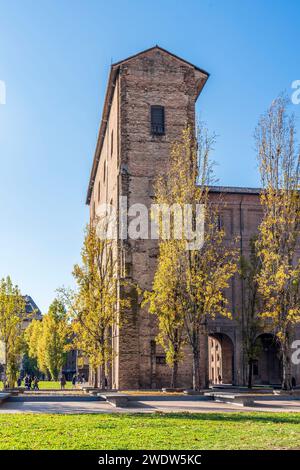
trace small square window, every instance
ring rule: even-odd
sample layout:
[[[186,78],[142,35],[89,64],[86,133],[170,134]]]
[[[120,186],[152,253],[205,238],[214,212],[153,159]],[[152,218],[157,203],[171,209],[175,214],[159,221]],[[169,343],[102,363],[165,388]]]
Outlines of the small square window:
[[[165,132],[165,118],[164,107],[162,106],[151,106],[151,133],[154,135],[163,135]]]
[[[166,357],[164,356],[156,356],[156,364],[159,365],[166,365]]]

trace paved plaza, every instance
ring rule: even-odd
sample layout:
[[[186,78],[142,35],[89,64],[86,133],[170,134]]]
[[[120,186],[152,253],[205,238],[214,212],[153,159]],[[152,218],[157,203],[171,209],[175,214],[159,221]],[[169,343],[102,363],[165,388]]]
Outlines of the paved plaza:
[[[300,400],[295,398],[287,399],[284,397],[260,396],[255,400],[255,405],[250,407],[224,403],[219,403],[203,396],[196,397],[179,395],[173,396],[154,395],[144,396],[137,396],[129,402],[129,406],[125,408],[117,408],[104,401],[99,400],[98,398],[86,395],[69,392],[65,393],[42,393],[23,395],[11,398],[0,404],[0,414],[19,413],[76,414],[99,413],[145,413],[162,412],[166,413],[181,412],[201,413],[206,412],[245,412],[254,411],[277,412],[300,412]]]

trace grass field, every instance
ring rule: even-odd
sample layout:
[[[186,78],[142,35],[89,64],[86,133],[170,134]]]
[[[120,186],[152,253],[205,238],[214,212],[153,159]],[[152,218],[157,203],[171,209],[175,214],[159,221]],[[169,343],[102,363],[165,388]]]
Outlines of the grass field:
[[[61,387],[60,384],[60,382],[56,381],[40,381],[39,384],[39,388],[40,390],[47,389],[53,389],[53,390],[62,388]],[[65,386],[66,389],[71,388],[72,388],[72,384],[71,382],[67,382]],[[25,386],[24,382],[23,380],[22,384],[23,388]]]
[[[108,450],[117,449],[185,449],[300,449],[300,414],[290,413],[237,413],[177,414],[144,414],[76,415],[0,414],[0,449],[104,449]]]

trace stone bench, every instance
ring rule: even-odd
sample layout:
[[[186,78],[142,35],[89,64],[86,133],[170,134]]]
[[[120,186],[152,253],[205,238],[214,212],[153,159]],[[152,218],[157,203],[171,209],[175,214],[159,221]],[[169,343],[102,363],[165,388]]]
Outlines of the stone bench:
[[[0,403],[4,402],[7,399],[12,395],[9,393],[4,392],[0,392]]]
[[[4,393],[7,393],[12,396],[16,396],[20,393],[24,393],[24,390],[21,391],[17,388],[6,388],[4,391]]]
[[[253,406],[254,404],[254,398],[256,398],[252,395],[242,394],[220,393],[211,392],[207,392],[203,394],[205,395],[204,396],[210,397],[215,401],[217,402],[228,403],[240,406]]]
[[[285,390],[277,389],[279,390],[273,390],[273,395],[282,397],[286,397],[290,398],[292,397],[296,399],[300,398],[300,390],[298,389],[294,389],[289,391]]]
[[[204,392],[202,391],[198,391],[190,389],[186,389],[185,391],[184,389],[184,395],[199,396],[203,396],[204,394]]]
[[[117,393],[98,393],[97,395],[101,398],[105,400],[112,405],[116,407],[126,407],[128,406],[129,396],[127,395],[116,392]]]
[[[101,390],[100,388],[88,387],[81,387],[81,389],[84,393],[89,394],[96,394],[100,392]]]

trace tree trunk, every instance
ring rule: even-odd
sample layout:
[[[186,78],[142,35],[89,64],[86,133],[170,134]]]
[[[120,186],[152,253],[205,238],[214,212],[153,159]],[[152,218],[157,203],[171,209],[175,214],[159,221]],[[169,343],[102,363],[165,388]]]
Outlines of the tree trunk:
[[[253,361],[251,360],[249,360],[248,365],[248,388],[251,389],[252,387],[253,370]]]
[[[291,390],[292,388],[292,372],[291,353],[289,343],[287,338],[282,345],[282,362],[283,368],[282,389],[285,390]]]
[[[97,388],[98,384],[98,370],[96,366],[94,369],[93,385],[94,388]]]
[[[172,388],[176,388],[177,386],[178,367],[178,359],[175,359],[173,363],[172,369],[171,382],[170,387]]]
[[[195,391],[199,391],[201,387],[200,384],[200,355],[199,346],[193,348],[193,390]]]
[[[4,370],[3,387],[5,388],[7,384],[7,365],[8,357],[7,344],[5,341],[4,361]]]
[[[173,359],[172,371],[171,380],[171,388],[176,388],[177,386],[178,367],[179,361],[179,348],[180,350],[178,343],[178,329],[177,331],[176,329],[175,334],[174,352]]]
[[[106,387],[106,379],[105,368],[105,364],[104,364],[100,366],[100,389],[104,390]]]

